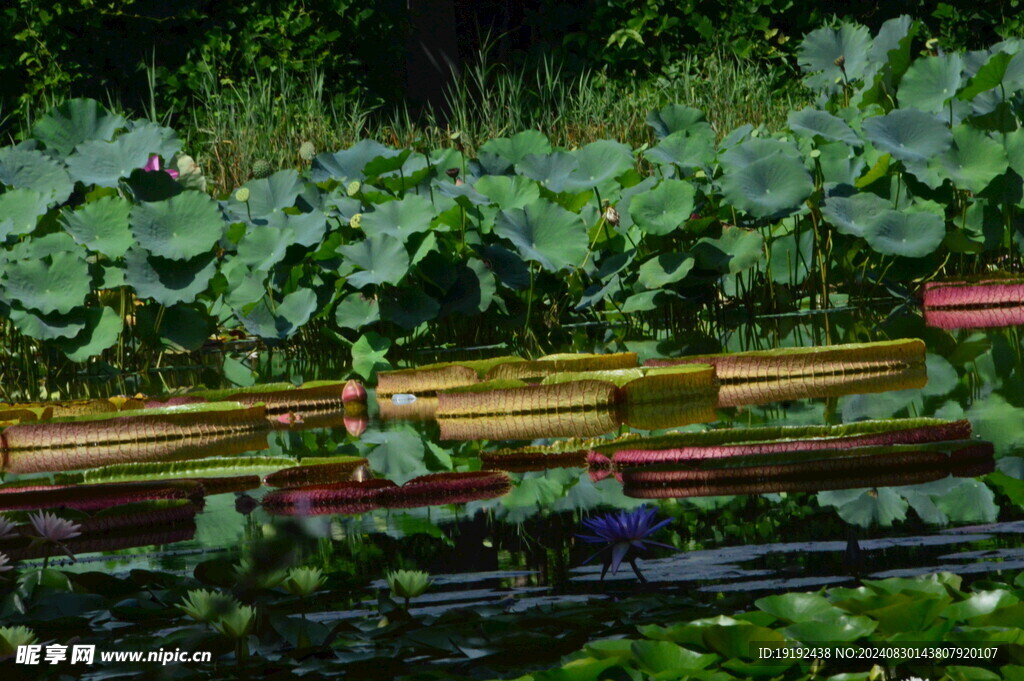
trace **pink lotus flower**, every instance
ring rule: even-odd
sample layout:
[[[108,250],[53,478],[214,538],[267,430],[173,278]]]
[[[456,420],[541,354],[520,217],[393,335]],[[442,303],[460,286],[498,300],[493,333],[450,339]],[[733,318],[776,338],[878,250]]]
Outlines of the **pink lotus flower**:
[[[347,382],[343,388],[342,393],[342,399],[343,403],[347,404],[351,402],[366,402],[367,398],[367,394],[365,389],[359,381],[352,379]]]
[[[148,161],[143,168],[144,171],[149,172],[163,171],[170,175],[173,179],[177,180],[179,176],[178,170],[170,169],[161,169],[161,158],[157,155],[151,155]]]
[[[289,412],[276,415],[277,422],[286,425],[291,425],[305,422],[304,421],[303,415]]]

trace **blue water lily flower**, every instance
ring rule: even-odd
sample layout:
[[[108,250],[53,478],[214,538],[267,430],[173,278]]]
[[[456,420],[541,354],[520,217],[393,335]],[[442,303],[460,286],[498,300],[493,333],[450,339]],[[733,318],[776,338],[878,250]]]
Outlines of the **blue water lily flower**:
[[[674,546],[651,541],[647,538],[672,521],[671,517],[657,523],[653,523],[657,510],[643,505],[631,511],[622,511],[584,520],[583,525],[595,535],[576,534],[575,536],[589,543],[607,544],[586,560],[584,565],[610,549],[610,553],[604,556],[604,565],[601,575],[602,581],[610,568],[613,576],[623,562],[629,563],[640,580],[646,582],[636,565],[637,554],[654,545],[675,550]]]

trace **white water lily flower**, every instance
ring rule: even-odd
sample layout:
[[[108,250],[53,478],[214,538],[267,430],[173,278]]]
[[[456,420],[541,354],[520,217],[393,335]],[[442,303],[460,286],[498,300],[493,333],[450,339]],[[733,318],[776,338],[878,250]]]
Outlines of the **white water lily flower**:
[[[38,536],[51,542],[61,542],[81,535],[80,524],[58,517],[50,512],[41,511],[28,516]]]
[[[5,553],[0,553],[0,573],[6,572],[14,569],[10,562],[9,558]]]
[[[4,539],[16,536],[16,530],[17,524],[11,521],[5,515],[0,515],[0,539]]]

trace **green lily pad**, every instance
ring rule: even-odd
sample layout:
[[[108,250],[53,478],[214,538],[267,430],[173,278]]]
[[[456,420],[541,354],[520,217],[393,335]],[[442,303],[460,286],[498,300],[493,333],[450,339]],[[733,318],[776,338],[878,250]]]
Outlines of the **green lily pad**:
[[[373,212],[363,214],[362,228],[369,238],[386,235],[396,238],[403,244],[408,240],[410,235],[428,231],[434,214],[433,204],[428,199],[412,193],[401,199],[378,204]]]
[[[218,203],[201,192],[188,191],[164,201],[136,205],[131,211],[130,220],[132,232],[138,244],[160,257],[175,260],[190,259],[211,251],[223,234],[225,226]]]
[[[108,196],[86,204],[75,211],[65,210],[60,214],[65,228],[75,241],[92,251],[102,254],[112,259],[122,258],[134,242],[129,226],[129,218],[132,207],[131,202],[119,196]]]
[[[910,213],[888,209],[883,211],[867,225],[864,231],[864,237],[873,250],[884,255],[896,255],[913,258],[923,257],[935,251],[941,244],[946,235],[945,222],[941,216],[926,212]]]
[[[53,313],[66,314],[81,306],[91,289],[88,265],[80,254],[62,251],[43,259],[13,260],[6,263],[0,282],[5,297],[18,303],[26,308],[46,314]]]
[[[67,172],[62,166],[40,151],[12,147],[0,148],[0,184],[15,188],[30,189],[46,197],[49,203],[63,204],[70,196],[73,190],[73,184]]]
[[[901,108],[911,107],[933,113],[942,112],[951,98],[955,97],[960,86],[963,63],[959,54],[954,52],[936,56],[930,56],[916,59],[910,66],[900,81],[897,96]]]
[[[523,208],[499,212],[493,232],[499,236],[510,240],[517,248],[523,259],[537,261],[550,272],[581,265],[586,253],[588,244],[586,227],[578,216],[545,199],[540,199]]]
[[[540,198],[540,191],[536,182],[522,176],[507,176],[490,175],[480,178],[474,187],[479,193],[487,197],[502,210],[522,208]]]
[[[788,124],[791,130],[798,135],[811,138],[818,137],[830,141],[841,142],[851,146],[862,146],[863,142],[858,138],[856,134],[845,121],[823,110],[808,107],[798,111],[791,112],[788,117]]]
[[[813,180],[801,161],[779,154],[767,158],[763,158],[724,175],[721,181],[723,195],[732,204],[758,218],[779,217],[795,212],[813,191]]]
[[[719,160],[726,173],[733,173],[741,170],[754,162],[780,156],[802,163],[803,159],[800,151],[794,143],[784,140],[772,138],[753,138],[736,145],[728,147],[724,147]]]
[[[544,134],[535,130],[525,130],[509,138],[492,138],[480,147],[480,151],[495,154],[511,164],[517,164],[527,156],[531,154],[544,155],[550,153],[552,149],[550,142]]]
[[[266,340],[286,340],[295,334],[310,318],[317,309],[317,298],[315,293],[307,288],[287,294],[279,303],[272,307],[267,298],[259,302],[246,314],[239,315],[239,319],[249,332]]]
[[[366,297],[358,293],[351,293],[338,303],[335,312],[335,321],[340,327],[358,330],[363,327],[377,322],[380,318],[380,311],[378,302],[374,299]]]
[[[886,527],[891,526],[894,521],[905,519],[908,506],[907,501],[891,488],[878,488],[876,489],[865,489],[843,490],[819,492],[817,496],[818,503],[823,506],[834,506],[841,518],[847,522],[867,528],[874,523]]]
[[[148,298],[168,307],[177,303],[188,303],[194,301],[199,294],[206,290],[216,271],[216,260],[212,252],[203,254],[188,260],[170,260],[150,254],[140,247],[132,247],[125,256],[126,270],[125,277],[128,284],[133,287],[140,298]]]
[[[935,116],[916,109],[899,109],[884,115],[869,118],[863,122],[862,129],[866,138],[878,149],[889,154],[895,159],[907,162],[926,162],[942,153],[950,147],[953,141],[952,133],[947,125]]]
[[[858,24],[845,23],[835,29],[827,26],[814,30],[806,36],[798,49],[798,62],[802,70],[808,74],[804,80],[811,89],[833,92],[839,91],[845,82],[855,81],[863,77],[868,65],[867,57],[872,44],[870,33],[866,27]],[[838,65],[841,58],[842,68]]]
[[[668,234],[677,229],[692,213],[695,206],[696,191],[690,183],[682,180],[662,180],[653,190],[633,196],[629,205],[629,212],[634,223],[645,233],[660,235]]]
[[[66,157],[80,144],[87,141],[110,141],[118,129],[125,127],[125,119],[119,115],[109,113],[97,101],[90,99],[71,99],[52,109],[33,126],[32,135],[49,149],[53,150]]]
[[[840,615],[825,621],[801,621],[782,629],[782,633],[791,638],[807,643],[832,641],[847,642],[853,641],[869,635],[878,627],[878,623],[865,616]]]
[[[764,239],[758,232],[734,226],[724,226],[722,232],[722,236],[717,239],[705,237],[699,240],[693,250],[698,263],[704,268],[716,270],[722,273],[735,274],[754,266],[765,258]]]
[[[971,101],[981,94],[1001,86],[1007,94],[1024,87],[1024,53],[1009,54],[998,50],[988,60],[970,79],[962,91],[957,95],[960,100]]]
[[[643,670],[651,674],[660,674],[664,672],[671,672],[673,676],[677,677],[687,671],[696,671],[704,669],[720,658],[715,654],[701,654],[668,641],[651,641],[641,640],[632,643],[631,650],[637,665]]]
[[[787,593],[760,598],[755,603],[756,607],[778,618],[792,622],[817,621],[836,618],[844,613],[821,594],[811,593]]]
[[[659,289],[684,279],[696,264],[693,256],[687,253],[663,253],[647,261],[640,266],[638,273],[638,279],[640,283],[649,289]]]
[[[117,342],[123,328],[123,321],[120,315],[110,307],[103,306],[99,308],[89,308],[86,312],[86,328],[72,338],[60,340],[57,345],[72,362],[83,362],[107,349]]]
[[[821,209],[822,214],[836,229],[840,233],[863,238],[866,229],[880,215],[892,207],[889,202],[874,194],[867,192],[862,192],[849,197],[830,197],[826,200]]]
[[[408,272],[410,267],[409,255],[401,240],[385,234],[352,244],[339,247],[343,255],[362,269],[348,276],[348,281],[358,289],[367,285],[387,283],[398,285]]]

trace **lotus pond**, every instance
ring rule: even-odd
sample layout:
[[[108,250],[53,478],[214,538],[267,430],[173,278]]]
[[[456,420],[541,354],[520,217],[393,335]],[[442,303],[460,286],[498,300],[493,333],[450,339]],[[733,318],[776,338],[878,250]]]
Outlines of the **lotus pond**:
[[[763,317],[701,337],[631,340],[627,329],[605,328],[606,341],[538,362],[518,362],[498,348],[426,353],[415,365],[446,362],[432,371],[382,373],[363,404],[359,389],[326,381],[307,365],[304,384],[170,393],[141,404],[115,403],[104,413],[7,425],[2,504],[9,526],[0,546],[16,569],[4,573],[3,632],[9,648],[25,641],[94,644],[100,650],[210,650],[215,661],[158,667],[175,679],[315,674],[348,678],[550,678],[804,677],[843,674],[948,672],[952,678],[1015,678],[1020,662],[1024,510],[1024,364],[1019,327],[949,330],[927,325],[921,311],[905,307]],[[749,641],[999,642],[998,660],[952,663],[792,661],[775,666],[750,658]],[[503,397],[518,390],[573,390],[605,382],[626,394],[612,410],[522,406]],[[43,671],[84,678],[152,672],[159,665],[99,663]],[[642,548],[613,556],[615,512],[641,519]],[[76,525],[77,537],[33,525],[32,516],[42,509]],[[680,355],[712,363],[611,370],[610,364],[657,364]],[[429,384],[472,367],[471,389]],[[522,387],[508,375],[533,376],[538,371],[563,378]],[[451,397],[473,395],[468,416],[452,415]],[[719,375],[710,400],[700,375],[711,365]],[[481,367],[507,377],[482,384]],[[138,433],[128,424],[140,414],[149,419]],[[585,541],[607,530],[612,542]],[[297,368],[276,359],[278,372]]]

